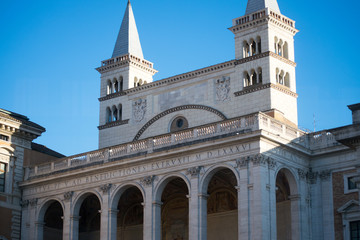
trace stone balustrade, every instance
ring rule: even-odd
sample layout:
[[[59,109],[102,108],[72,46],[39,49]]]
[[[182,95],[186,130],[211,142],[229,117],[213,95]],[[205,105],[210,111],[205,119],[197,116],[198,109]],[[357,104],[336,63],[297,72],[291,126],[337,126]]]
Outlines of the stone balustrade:
[[[28,170],[27,178],[31,177],[39,176],[69,169],[97,162],[120,161],[132,161],[122,157],[128,156],[142,152],[152,153],[153,151],[183,143],[229,134],[231,137],[235,134],[241,135],[241,134],[263,129],[276,134],[289,141],[305,146],[309,145],[304,132],[276,120],[263,113],[258,113],[250,115],[236,118],[215,123],[192,128],[177,132],[162,135],[137,141],[127,143],[107,148],[76,155],[61,159],[54,162],[44,164],[33,167]],[[314,142],[320,140],[315,138]]]

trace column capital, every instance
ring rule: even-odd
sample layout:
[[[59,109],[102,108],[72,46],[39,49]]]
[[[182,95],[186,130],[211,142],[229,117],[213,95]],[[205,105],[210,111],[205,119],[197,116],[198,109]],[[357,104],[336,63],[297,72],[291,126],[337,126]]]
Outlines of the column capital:
[[[189,175],[191,175],[192,178],[198,177],[203,167],[204,166],[197,166],[199,167],[194,167],[187,169],[186,173]]]
[[[72,197],[74,194],[74,192],[72,191],[68,191],[70,192],[65,192],[64,195],[64,200],[66,201],[70,201]]]
[[[151,175],[151,176],[144,177],[144,178],[140,180],[141,185],[145,186],[143,187],[148,187],[152,186],[152,185],[154,181],[156,176],[155,175]]]
[[[163,204],[163,202],[159,201],[155,201],[152,203],[154,206],[158,206],[159,207],[160,205],[160,208]]]
[[[79,221],[81,217],[81,216],[76,215],[72,215],[71,214],[70,219],[74,221]]]
[[[325,171],[321,171],[319,175],[320,179],[323,181],[328,181],[330,179],[331,175],[331,170],[323,170]]]
[[[38,202],[38,198],[33,198],[35,199],[30,199],[29,202],[32,207],[35,207],[36,206]]]
[[[105,184],[100,186],[100,190],[104,193],[103,194],[109,193],[109,192],[113,185],[109,183],[110,184]]]
[[[201,193],[197,195],[199,196],[198,197],[201,199],[204,199],[206,200],[210,197],[208,196],[210,195]]]

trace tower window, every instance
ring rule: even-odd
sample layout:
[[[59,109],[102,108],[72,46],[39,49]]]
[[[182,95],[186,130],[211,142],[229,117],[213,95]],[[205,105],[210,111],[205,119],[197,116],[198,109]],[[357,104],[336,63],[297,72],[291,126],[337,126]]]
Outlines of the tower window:
[[[106,122],[108,123],[112,122],[112,113],[109,107],[106,109]]]
[[[9,141],[9,137],[4,135],[1,135],[0,133],[0,140],[7,141]]]
[[[115,122],[118,121],[118,108],[117,110],[116,106],[113,106],[112,116],[112,120]]]
[[[121,122],[122,118],[122,105],[120,104],[118,109],[119,115],[118,120],[120,120]]]
[[[5,180],[6,168],[6,164],[0,162],[0,192],[5,192]]]

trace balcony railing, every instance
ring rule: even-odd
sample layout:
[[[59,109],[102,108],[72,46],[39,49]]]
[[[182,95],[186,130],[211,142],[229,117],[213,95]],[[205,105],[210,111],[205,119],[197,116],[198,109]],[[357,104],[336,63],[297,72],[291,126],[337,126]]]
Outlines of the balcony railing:
[[[131,159],[121,157],[129,156],[143,152],[151,153],[162,148],[184,143],[218,136],[222,135],[235,133],[240,135],[245,132],[247,133],[263,129],[297,144],[307,147],[309,146],[309,140],[303,131],[278,121],[262,113],[257,113],[215,123],[188,129],[181,131],[157,136],[137,141],[85,153],[64,158],[53,162],[40,165],[28,169],[27,177],[34,177],[80,166],[84,166],[91,163],[115,161],[131,162]],[[316,136],[312,136],[311,142],[320,140]]]

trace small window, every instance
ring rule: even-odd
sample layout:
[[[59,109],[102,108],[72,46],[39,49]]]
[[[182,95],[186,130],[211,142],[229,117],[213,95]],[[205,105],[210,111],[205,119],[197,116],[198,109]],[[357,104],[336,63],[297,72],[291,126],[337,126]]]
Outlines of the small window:
[[[350,222],[350,237],[351,235],[350,239],[353,240],[360,240],[360,221],[356,221],[354,222]]]
[[[2,135],[0,133],[0,140],[9,141],[9,137],[8,136]]]
[[[183,117],[178,117],[174,119],[171,124],[170,129],[171,132],[179,131],[184,129],[188,128],[188,121]]]
[[[0,163],[0,192],[5,192],[5,180],[6,168],[6,164],[2,163]]]
[[[356,190],[357,188],[356,183],[354,181],[354,177],[349,177],[347,178],[348,184],[348,190]]]

